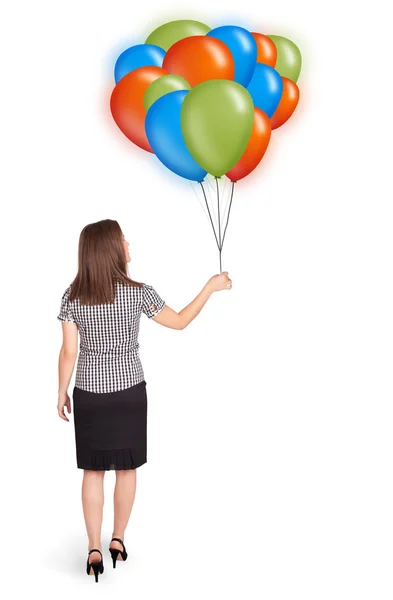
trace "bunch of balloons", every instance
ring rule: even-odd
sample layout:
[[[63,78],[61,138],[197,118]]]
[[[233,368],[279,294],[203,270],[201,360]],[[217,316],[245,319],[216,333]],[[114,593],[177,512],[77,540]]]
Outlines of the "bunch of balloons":
[[[284,124],[294,112],[299,100],[299,90],[296,84],[301,68],[301,55],[296,45],[287,38],[248,31],[242,27],[229,25],[212,29],[199,21],[179,20],[167,23],[154,30],[143,43],[126,49],[118,58],[115,65],[115,85],[109,102],[114,121],[127,138],[145,151],[154,153],[165,166],[179,176],[203,184],[206,175],[211,173],[216,179],[226,175],[233,184],[251,173],[261,161],[269,144],[272,130]],[[219,239],[215,235],[220,254],[220,269],[223,239],[219,230]],[[219,203],[219,190],[217,181],[217,199]]]

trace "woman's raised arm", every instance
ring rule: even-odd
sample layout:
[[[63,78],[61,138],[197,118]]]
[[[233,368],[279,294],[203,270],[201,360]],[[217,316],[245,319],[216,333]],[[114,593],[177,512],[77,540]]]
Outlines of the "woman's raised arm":
[[[178,312],[166,305],[156,316],[152,317],[159,324],[172,329],[182,330],[193,321],[200,312],[210,297],[215,291],[228,290],[232,288],[232,282],[228,276],[228,272],[224,272],[210,278],[199,294],[185,307]]]

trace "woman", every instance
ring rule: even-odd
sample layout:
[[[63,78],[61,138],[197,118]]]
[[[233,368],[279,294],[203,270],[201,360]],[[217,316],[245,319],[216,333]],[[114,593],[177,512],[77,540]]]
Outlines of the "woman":
[[[128,276],[129,246],[117,221],[104,220],[87,225],[82,231],[79,239],[78,272],[74,280],[63,294],[58,319],[62,321],[63,341],[59,357],[59,379],[58,414],[64,421],[70,421],[64,411],[72,412],[68,389],[77,357],[78,361],[73,391],[74,419],[77,467],[84,470],[82,489],[82,503],[88,538],[87,574],[95,574],[95,582],[104,569],[101,551],[101,532],[104,498],[103,485],[105,470],[116,470],[116,482],[114,496],[114,526],[109,550],[115,567],[117,560],[126,560],[127,554],[123,541],[134,500],[136,487],[136,469],[146,462],[147,395],[143,369],[140,361],[138,337],[140,318],[142,313],[164,326],[174,329],[184,329],[199,313],[213,292],[232,288],[232,283],[226,272],[212,277],[192,302],[178,312],[170,308],[151,285],[134,281]],[[79,357],[78,352],[78,331],[80,336]]]

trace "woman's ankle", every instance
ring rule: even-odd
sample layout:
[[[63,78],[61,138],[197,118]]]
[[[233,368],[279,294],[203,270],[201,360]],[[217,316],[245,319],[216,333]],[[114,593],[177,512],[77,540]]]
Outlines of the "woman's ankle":
[[[112,538],[117,538],[123,540],[124,540],[124,531],[122,532],[113,532],[112,534]]]
[[[102,546],[101,541],[97,541],[91,540],[91,541],[89,540],[88,548],[89,552],[91,549],[95,549],[102,550]]]

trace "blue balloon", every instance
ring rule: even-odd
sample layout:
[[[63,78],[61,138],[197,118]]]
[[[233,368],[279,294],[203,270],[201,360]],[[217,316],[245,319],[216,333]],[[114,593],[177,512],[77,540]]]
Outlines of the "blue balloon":
[[[255,106],[265,112],[270,119],[275,111],[280,101],[283,90],[283,86],[282,79],[278,72],[273,68],[267,65],[258,63],[255,68],[254,74],[248,87],[248,91],[252,97]]]
[[[155,45],[149,44],[141,44],[129,48],[122,53],[117,59],[114,72],[116,85],[125,75],[136,69],[145,66],[155,66],[162,67],[163,61],[166,53],[163,49]]]
[[[250,83],[255,67],[257,59],[257,44],[252,34],[242,27],[234,26],[221,26],[210,31],[205,35],[219,39],[227,45],[233,55],[235,68],[234,75],[234,80],[245,87]]]
[[[183,101],[189,90],[174,91],[162,96],[153,103],[147,113],[145,123],[145,129],[147,137],[152,149],[160,161],[168,168],[176,174],[187,179],[197,181],[202,181],[206,175],[206,171],[203,170],[190,154],[183,137],[180,117]]]

